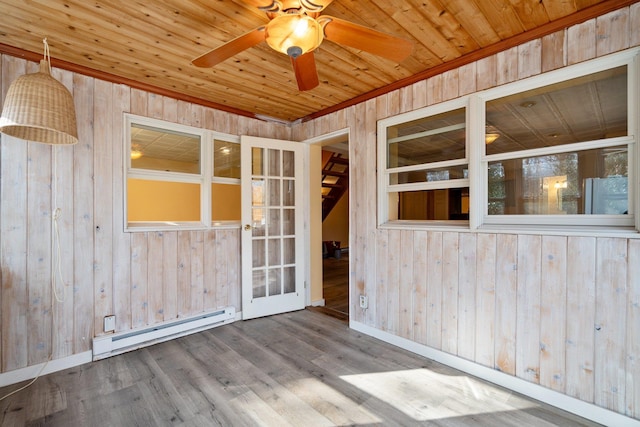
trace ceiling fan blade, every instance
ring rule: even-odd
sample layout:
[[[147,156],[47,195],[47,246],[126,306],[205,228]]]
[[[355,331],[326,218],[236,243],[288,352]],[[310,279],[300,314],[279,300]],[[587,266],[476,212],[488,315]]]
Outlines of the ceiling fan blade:
[[[263,11],[268,12],[277,12],[281,10],[282,5],[279,1],[269,0],[241,0],[246,4],[257,8]]]
[[[294,70],[299,90],[303,91],[310,90],[318,86],[319,84],[318,76],[313,52],[309,52],[296,58],[291,57],[291,60]]]
[[[247,49],[256,45],[265,40],[265,27],[261,26],[248,33],[240,36],[196,58],[192,61],[193,65],[200,67],[212,67],[225,60]]]
[[[411,53],[413,49],[413,42],[344,20],[326,15],[322,15],[318,20],[324,26],[324,35],[327,40],[371,53],[399,63],[408,57]]]
[[[320,12],[330,4],[334,0],[243,0],[244,3],[266,12],[278,12],[290,9],[297,9],[301,7],[308,12]]]
[[[300,3],[303,8],[309,11],[315,12],[319,12],[326,8],[330,4],[331,4],[333,0],[300,0]]]

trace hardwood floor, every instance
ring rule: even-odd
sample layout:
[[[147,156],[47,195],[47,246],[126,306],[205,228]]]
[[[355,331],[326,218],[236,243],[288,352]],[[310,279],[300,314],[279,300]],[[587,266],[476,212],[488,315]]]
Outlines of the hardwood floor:
[[[326,304],[322,307],[314,307],[313,309],[317,311],[337,318],[348,323],[349,313],[349,253],[346,251],[338,258],[331,257],[323,259],[323,297]]]
[[[579,418],[538,403],[351,330],[342,321],[308,310],[235,323],[114,357],[45,376],[27,389],[0,401],[0,425],[5,426],[317,426],[371,425],[398,426],[428,425],[433,426],[568,426],[593,425]],[[0,389],[2,396],[20,385]]]

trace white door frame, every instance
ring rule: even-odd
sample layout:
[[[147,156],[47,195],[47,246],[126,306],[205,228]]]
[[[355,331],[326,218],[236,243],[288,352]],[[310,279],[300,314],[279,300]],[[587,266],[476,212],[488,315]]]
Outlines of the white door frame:
[[[312,148],[325,146],[346,138],[351,141],[350,127],[338,130],[302,141],[305,145],[304,166],[306,171],[305,178],[304,212],[305,224],[304,231],[308,249],[305,253],[305,273],[306,295],[306,305],[324,305],[324,299],[312,301],[312,292],[316,287],[320,286],[320,294],[322,294],[322,282],[317,283],[317,275],[322,276],[322,255],[321,240],[314,242],[312,239],[312,226],[322,227],[321,208],[322,199],[321,196],[321,184],[318,180],[320,176],[314,178],[313,174],[321,174],[320,165],[311,165],[311,152]],[[314,257],[319,258],[320,262],[320,271],[318,272],[312,261]],[[314,223],[314,219],[312,213],[312,207],[320,209],[316,213],[319,223]],[[349,233],[351,236],[351,224],[349,224]],[[349,290],[349,297],[351,300],[351,293]],[[315,202],[312,198],[316,198]]]

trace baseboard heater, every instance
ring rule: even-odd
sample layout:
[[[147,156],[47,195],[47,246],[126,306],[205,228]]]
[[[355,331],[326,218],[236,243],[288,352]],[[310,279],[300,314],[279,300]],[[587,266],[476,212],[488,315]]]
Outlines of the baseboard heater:
[[[118,333],[93,338],[93,361],[98,360],[158,343],[205,330],[214,327],[230,323],[235,320],[235,307],[230,307],[223,309],[173,321],[166,322],[146,328]]]

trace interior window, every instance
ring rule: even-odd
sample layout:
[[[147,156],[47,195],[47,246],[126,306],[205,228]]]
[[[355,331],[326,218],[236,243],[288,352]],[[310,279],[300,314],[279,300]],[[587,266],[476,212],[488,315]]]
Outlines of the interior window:
[[[466,107],[458,107],[439,113],[386,126],[386,143],[385,186],[388,190],[388,199],[389,219],[439,221],[468,220],[469,204],[466,122]]]
[[[226,140],[220,139],[214,139],[213,144],[213,173],[211,189],[212,198],[211,202],[212,216],[212,221],[216,222],[233,221],[240,221],[241,215],[240,166],[240,144]]]
[[[550,227],[556,230],[575,226],[627,230],[638,225],[635,211],[640,207],[637,180],[637,112],[639,108],[637,50],[630,50],[489,89],[473,94],[380,120],[378,124],[378,219],[380,224],[391,223],[395,226],[410,227],[417,225],[458,225],[476,228],[519,227],[530,229]]]
[[[200,161],[201,145],[200,136],[166,129],[157,129],[149,126],[133,123],[131,127],[131,168],[138,169],[199,174],[201,169]]]
[[[490,162],[488,187],[490,215],[558,215],[593,214],[624,215],[628,214],[628,177],[627,146],[620,146],[584,151]]]
[[[469,190],[467,186],[462,188],[457,188],[433,190],[409,191],[397,193],[398,201],[398,213],[399,219],[408,220],[432,220],[436,221],[459,220],[468,220],[469,214]]]
[[[214,141],[214,177],[221,178],[229,178],[240,179],[240,144],[224,140],[216,139]]]
[[[240,222],[240,148],[237,137],[228,137],[209,131],[147,118],[127,115],[129,167],[127,168],[126,217],[128,228],[169,228],[178,226],[200,228],[230,222]]]
[[[129,222],[200,222],[200,185],[195,183],[189,183],[128,178],[128,195],[127,202]]]
[[[508,215],[629,215],[629,144],[633,141],[628,137],[628,113],[627,66],[622,66],[578,78],[492,100],[486,103],[486,133],[492,135],[492,141],[486,143],[487,167],[487,213],[489,217]]]

